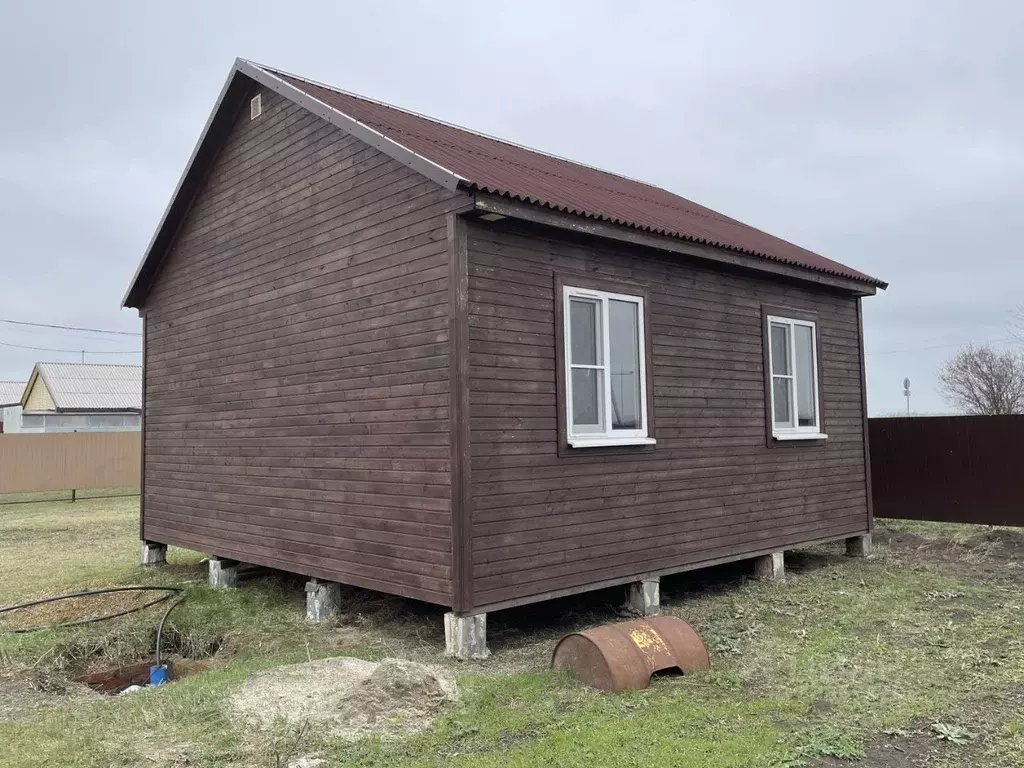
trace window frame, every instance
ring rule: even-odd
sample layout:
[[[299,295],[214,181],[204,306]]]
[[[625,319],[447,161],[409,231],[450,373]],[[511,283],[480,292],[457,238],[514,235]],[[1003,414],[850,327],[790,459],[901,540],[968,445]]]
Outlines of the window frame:
[[[767,440],[768,446],[791,441],[823,441],[827,439],[824,423],[824,406],[822,388],[822,362],[819,317],[815,314],[786,308],[763,306],[762,311],[762,331],[764,351],[764,370]],[[773,324],[787,325],[790,353],[791,406],[794,418],[794,427],[781,427],[776,425],[774,414],[775,397],[774,384],[775,377],[785,375],[775,373],[773,354],[771,346],[771,329]],[[794,330],[796,326],[811,328],[814,382],[813,400],[815,404],[816,424],[811,426],[800,426],[798,413],[799,391],[796,370],[796,335]]]
[[[650,376],[651,343],[650,334],[649,299],[646,287],[630,283],[596,280],[585,277],[555,275],[556,334],[559,456],[573,455],[581,451],[592,452],[610,448],[612,452],[650,450],[656,445]],[[611,418],[607,418],[604,432],[573,432],[572,417],[572,373],[574,366],[571,359],[571,329],[570,300],[575,297],[601,302],[603,362],[600,367],[607,372],[609,357],[607,302],[615,299],[637,305],[638,352],[641,429],[612,429]],[[604,377],[603,407],[610,415],[610,376],[606,373]]]

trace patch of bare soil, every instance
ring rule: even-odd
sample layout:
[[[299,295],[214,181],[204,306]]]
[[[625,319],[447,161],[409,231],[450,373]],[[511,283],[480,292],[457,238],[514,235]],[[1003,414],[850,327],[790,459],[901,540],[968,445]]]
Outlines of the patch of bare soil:
[[[894,735],[881,735],[867,746],[865,756],[853,764],[860,768],[922,768],[926,766],[947,765],[977,765],[982,750],[979,742],[960,744],[938,740],[928,728]],[[850,768],[850,761],[833,758],[825,758],[815,763],[813,768]]]
[[[1024,562],[1024,531],[1005,529],[990,529],[978,534],[967,541],[964,546],[975,550],[982,549],[998,557],[1016,561]]]
[[[440,670],[405,660],[387,659],[378,664],[348,657],[338,657],[276,668],[255,674],[231,696],[231,707],[239,718],[268,729],[280,719],[292,726],[314,725],[327,730],[330,735],[353,739],[370,732],[393,736],[408,734],[427,728],[444,703],[455,698],[457,690],[454,680]]]
[[[992,582],[1019,584],[1024,578],[1024,531],[977,526],[977,533],[962,539],[934,536],[924,536],[916,533],[896,530],[878,526],[874,534],[874,541],[880,545],[887,545],[892,553],[900,558],[925,563],[941,563],[944,569]]]
[[[990,528],[978,526],[978,532],[974,535],[958,541],[944,537],[924,536],[916,533],[891,529],[879,525],[873,535],[875,543],[889,546],[892,550],[922,550],[928,552],[945,552],[958,550],[964,553],[971,552],[996,558],[1010,560],[1024,560],[1024,531],[1002,528]]]
[[[35,718],[39,710],[80,703],[100,698],[100,695],[83,684],[39,674],[30,674],[18,675],[0,672],[0,721],[29,721]]]
[[[925,537],[914,533],[889,529],[878,525],[873,533],[873,543],[877,545],[886,545],[893,549],[917,549],[928,541]]]

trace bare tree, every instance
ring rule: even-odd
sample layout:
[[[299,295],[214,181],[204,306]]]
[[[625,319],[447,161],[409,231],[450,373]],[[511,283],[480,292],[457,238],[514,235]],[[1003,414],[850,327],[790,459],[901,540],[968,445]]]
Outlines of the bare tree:
[[[962,349],[940,369],[939,388],[947,402],[966,413],[980,415],[995,415],[1024,413],[1024,354],[1015,350],[999,351],[987,346],[976,347],[969,346]]]
[[[1010,325],[1010,334],[1019,344],[1024,344],[1024,302],[1010,312],[1011,316]]]

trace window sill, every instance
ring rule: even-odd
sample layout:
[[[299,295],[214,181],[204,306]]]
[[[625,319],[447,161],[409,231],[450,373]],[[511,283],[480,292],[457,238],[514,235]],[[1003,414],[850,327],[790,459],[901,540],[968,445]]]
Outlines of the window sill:
[[[656,444],[656,439],[649,437],[611,437],[609,438],[590,439],[582,438],[570,438],[568,442],[571,448],[576,448],[605,447],[628,446],[653,445]]]
[[[828,435],[824,433],[777,433],[773,434],[773,439],[780,441],[809,440],[823,440],[827,439]]]

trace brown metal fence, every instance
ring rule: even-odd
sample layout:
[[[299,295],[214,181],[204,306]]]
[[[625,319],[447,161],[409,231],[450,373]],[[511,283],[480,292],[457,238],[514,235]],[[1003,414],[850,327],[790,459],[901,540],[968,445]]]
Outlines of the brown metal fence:
[[[912,417],[869,419],[869,430],[872,488],[874,514],[879,517],[1001,525],[1024,526],[1024,415],[1000,416]]]
[[[79,490],[139,486],[140,479],[141,432],[115,432],[108,433],[28,434],[0,434],[0,494]]]

